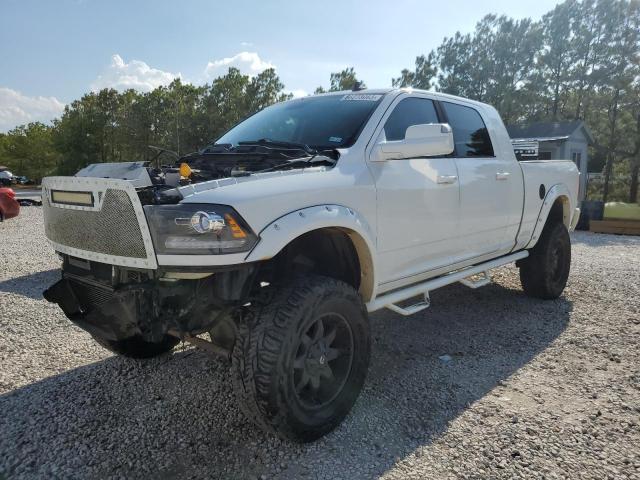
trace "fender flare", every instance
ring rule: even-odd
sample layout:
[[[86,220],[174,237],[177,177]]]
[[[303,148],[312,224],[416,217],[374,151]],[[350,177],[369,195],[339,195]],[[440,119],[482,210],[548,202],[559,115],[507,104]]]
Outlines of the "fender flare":
[[[359,213],[352,209],[341,205],[326,204],[307,207],[293,211],[278,218],[262,229],[259,233],[260,241],[244,260],[248,262],[270,260],[291,242],[305,233],[324,228],[333,228],[340,229],[349,236],[357,253],[361,271],[360,293],[365,303],[375,297],[377,285],[375,278],[376,271],[375,238],[369,225]]]
[[[567,186],[563,184],[556,184],[548,190],[546,194],[536,221],[536,224],[531,238],[524,248],[527,249],[533,248],[537,242],[545,225],[552,207],[555,203],[557,199],[561,199],[563,206],[563,223],[570,231],[577,221],[577,217],[580,213],[576,206],[572,204],[572,196]]]

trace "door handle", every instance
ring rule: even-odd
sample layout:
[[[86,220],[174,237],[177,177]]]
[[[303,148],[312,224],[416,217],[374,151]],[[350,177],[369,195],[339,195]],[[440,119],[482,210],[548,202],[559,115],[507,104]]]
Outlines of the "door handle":
[[[509,172],[497,172],[496,175],[496,180],[506,180],[509,178],[510,174]]]
[[[456,182],[459,176],[455,175],[440,175],[438,176],[437,177],[437,183],[440,184],[452,184]]]

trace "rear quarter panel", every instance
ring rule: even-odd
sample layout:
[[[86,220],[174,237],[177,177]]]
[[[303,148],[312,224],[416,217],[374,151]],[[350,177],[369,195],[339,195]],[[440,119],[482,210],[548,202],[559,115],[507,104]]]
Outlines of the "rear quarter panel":
[[[516,242],[516,251],[534,244],[529,245],[532,239],[534,232],[537,223],[546,221],[548,209],[543,209],[545,201],[553,203],[558,195],[568,196],[569,212],[569,221],[577,205],[579,182],[579,173],[575,164],[569,160],[534,160],[532,161],[520,161],[524,176],[524,204],[522,221]],[[544,197],[539,194],[544,187]],[[556,186],[560,187],[552,190]]]

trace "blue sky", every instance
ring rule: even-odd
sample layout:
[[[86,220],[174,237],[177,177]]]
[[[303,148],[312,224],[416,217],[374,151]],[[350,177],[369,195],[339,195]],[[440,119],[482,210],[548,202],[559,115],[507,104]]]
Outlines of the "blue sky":
[[[328,85],[329,73],[353,65],[359,75],[370,87],[386,87],[402,68],[411,67],[417,55],[428,52],[456,31],[469,32],[484,14],[496,13],[518,18],[529,17],[537,19],[556,4],[557,0],[520,1],[506,0],[476,0],[360,2],[326,0],[316,2],[273,0],[235,0],[228,2],[197,0],[166,1],[134,0],[0,0],[0,131],[5,131],[20,123],[35,120],[47,120],[59,114],[64,105],[88,91],[104,87],[150,89],[179,75],[183,80],[199,84],[224,73],[230,65],[238,67],[245,73],[254,74],[270,66],[275,67],[287,89],[298,95],[312,92],[319,85]]]

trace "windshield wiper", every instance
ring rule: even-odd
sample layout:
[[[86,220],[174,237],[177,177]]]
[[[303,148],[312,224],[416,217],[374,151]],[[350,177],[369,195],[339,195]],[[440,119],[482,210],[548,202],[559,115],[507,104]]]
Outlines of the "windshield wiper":
[[[262,146],[273,147],[277,148],[279,147],[289,149],[297,149],[302,150],[311,155],[314,155],[318,153],[316,149],[313,148],[306,144],[286,141],[274,140],[267,138],[263,138],[256,140],[248,141],[244,141],[238,142],[238,145],[247,146],[255,145]]]
[[[263,169],[255,171],[245,171],[235,170],[231,172],[231,176],[249,176],[258,173],[262,173],[269,172],[284,168],[291,167],[301,164],[307,165],[311,165],[315,163],[329,163],[332,167],[338,162],[336,160],[324,155],[314,154],[306,158],[300,158],[291,160],[285,163],[279,164]]]
[[[225,143],[225,144],[210,143],[205,146],[199,153],[223,153],[227,152],[231,150],[233,146],[230,144]]]

